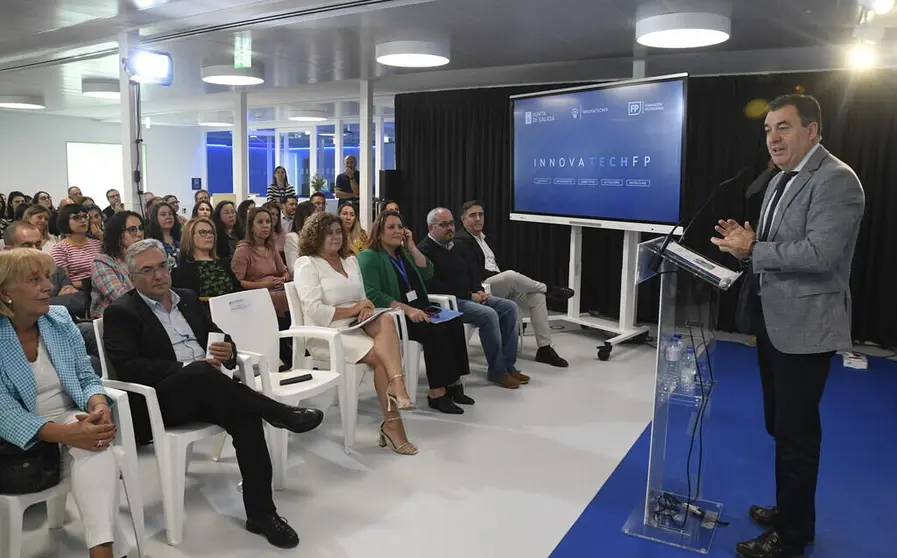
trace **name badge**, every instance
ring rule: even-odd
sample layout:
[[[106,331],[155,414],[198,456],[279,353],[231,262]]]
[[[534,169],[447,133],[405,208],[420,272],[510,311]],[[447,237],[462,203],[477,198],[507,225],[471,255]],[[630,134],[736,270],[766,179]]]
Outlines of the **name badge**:
[[[417,296],[416,291],[412,290],[411,290],[407,292],[406,296],[408,303],[416,301],[418,297]]]

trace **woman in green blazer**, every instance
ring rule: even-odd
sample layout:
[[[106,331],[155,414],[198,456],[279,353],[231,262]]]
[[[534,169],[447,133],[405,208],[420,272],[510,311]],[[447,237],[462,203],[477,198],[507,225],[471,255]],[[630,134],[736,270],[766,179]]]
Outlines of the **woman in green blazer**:
[[[433,276],[433,265],[416,247],[410,230],[405,228],[400,213],[393,211],[386,211],[379,214],[371,230],[369,247],[357,256],[367,296],[378,308],[397,308],[403,311],[407,319],[409,339],[422,343],[429,385],[428,402],[430,407],[447,414],[462,414],[463,410],[455,404],[473,404],[474,400],[465,394],[459,376],[469,374],[467,348],[462,323],[458,318],[437,324],[431,323],[425,309],[431,305],[423,282]]]

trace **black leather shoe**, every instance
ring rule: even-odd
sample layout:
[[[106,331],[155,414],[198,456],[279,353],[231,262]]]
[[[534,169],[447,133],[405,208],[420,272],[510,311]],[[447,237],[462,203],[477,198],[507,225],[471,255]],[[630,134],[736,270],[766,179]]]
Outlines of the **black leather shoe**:
[[[776,518],[778,514],[778,510],[776,506],[770,507],[754,506],[749,509],[749,516],[756,524],[765,529],[770,529],[774,528]],[[810,545],[814,544],[814,537],[812,534],[807,537],[807,544]]]
[[[294,433],[303,433],[311,431],[321,424],[324,415],[321,410],[297,407],[292,407],[284,405],[286,409],[281,416],[269,421],[272,426],[289,430]]]
[[[446,414],[463,414],[464,410],[453,402],[452,396],[447,393],[445,395],[435,398],[427,397],[428,401],[430,407]]]
[[[269,515],[261,518],[248,518],[246,522],[246,528],[249,532],[262,535],[267,539],[270,544],[277,547],[287,549],[295,548],[299,543],[299,537],[295,530],[289,526],[285,519],[284,519],[274,512]]]
[[[560,357],[550,345],[542,347],[539,347],[535,357],[535,361],[558,367],[568,367],[568,362],[564,359]]]
[[[567,287],[554,287],[546,293],[546,297],[556,301],[565,301],[573,297],[575,293],[573,290]]]
[[[463,385],[455,385],[446,387],[447,394],[452,398],[454,403],[462,405],[473,405],[476,401],[465,394],[464,391]]]
[[[744,558],[804,558],[804,551],[803,547],[788,546],[781,538],[777,531],[773,530],[768,530],[757,538],[750,541],[741,542],[736,545],[735,549],[737,556]]]

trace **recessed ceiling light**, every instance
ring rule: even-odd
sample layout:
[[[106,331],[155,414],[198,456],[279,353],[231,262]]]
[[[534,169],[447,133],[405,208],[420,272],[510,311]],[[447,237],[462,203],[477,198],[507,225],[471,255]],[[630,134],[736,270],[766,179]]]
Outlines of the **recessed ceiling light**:
[[[43,98],[39,96],[0,96],[0,108],[27,110],[39,110],[47,108]]]
[[[639,20],[636,25],[636,39],[639,44],[649,47],[674,49],[681,48],[693,48],[709,46],[724,42],[730,38],[731,22],[729,18],[721,15],[706,13],[671,13],[646,18]]]
[[[848,54],[848,60],[851,67],[862,70],[871,68],[877,64],[877,55],[873,46],[861,43],[852,47]]]
[[[449,47],[445,44],[429,41],[393,41],[378,44],[375,50],[376,58],[379,63],[390,66],[420,68],[441,66],[449,63]]]
[[[327,115],[325,112],[316,110],[291,110],[288,114],[288,119],[292,121],[305,122],[322,122],[327,120]]]
[[[97,78],[84,78],[82,81],[82,95],[90,97],[104,99],[116,100],[120,99],[120,85],[119,81],[115,79]]]
[[[215,66],[204,66],[202,70],[202,81],[208,83],[220,85],[241,86],[256,85],[264,83],[264,68],[259,65],[247,68],[235,68],[225,65],[219,65]]]

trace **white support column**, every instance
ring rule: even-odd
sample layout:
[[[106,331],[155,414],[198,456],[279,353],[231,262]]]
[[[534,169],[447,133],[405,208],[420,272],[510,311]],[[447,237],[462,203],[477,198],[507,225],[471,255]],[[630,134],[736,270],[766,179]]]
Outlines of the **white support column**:
[[[123,177],[121,194],[123,203],[126,209],[142,213],[141,208],[142,185],[135,181],[135,170],[139,171],[142,178],[144,173],[143,162],[140,156],[140,146],[136,143],[140,133],[141,123],[137,116],[137,86],[132,86],[123,66],[120,70],[120,89],[121,93],[120,110],[122,153],[122,167]],[[119,58],[124,59],[128,58],[130,50],[139,46],[139,34],[135,32],[128,32],[119,34]]]
[[[637,280],[638,249],[641,233],[636,231],[624,231],[623,252],[621,271],[620,312],[619,318],[620,328],[626,330],[634,328],[636,323],[638,293]],[[646,74],[645,60],[633,60],[633,78],[638,79],[644,78]]]
[[[310,155],[309,164],[310,173],[309,180],[309,184],[311,184],[312,180],[316,174],[324,175],[318,167],[319,163],[318,152],[318,141],[317,126],[313,125],[310,132],[309,147],[310,145],[309,151]],[[313,192],[309,191],[309,196]],[[310,186],[308,190],[312,190]]]
[[[381,115],[375,118],[375,132],[376,138],[374,144],[375,152],[374,187],[374,197],[380,199],[380,172],[384,166],[384,139],[385,135],[384,130],[384,119]]]
[[[237,92],[236,103],[234,110],[234,126],[232,139],[233,163],[233,176],[234,190],[238,204],[245,200],[249,197],[249,191],[248,168],[249,164],[248,157],[248,95],[245,89]]]
[[[327,181],[331,184],[331,191],[334,191],[336,176],[342,172],[344,168],[343,135],[343,120],[337,118],[334,124],[334,130],[335,134],[333,139],[334,147],[334,169],[326,169],[322,174]]]
[[[360,89],[360,139],[358,167],[361,180],[359,184],[359,210],[362,227],[366,230],[370,229],[372,210],[372,189],[374,167],[372,159],[372,143],[373,135],[372,130],[373,108],[373,83],[369,80],[361,80]]]
[[[568,287],[574,291],[574,295],[568,300],[567,313],[568,318],[578,319],[580,316],[581,292],[581,269],[582,239],[583,227],[576,225],[571,225],[570,238],[569,270],[568,273]]]

